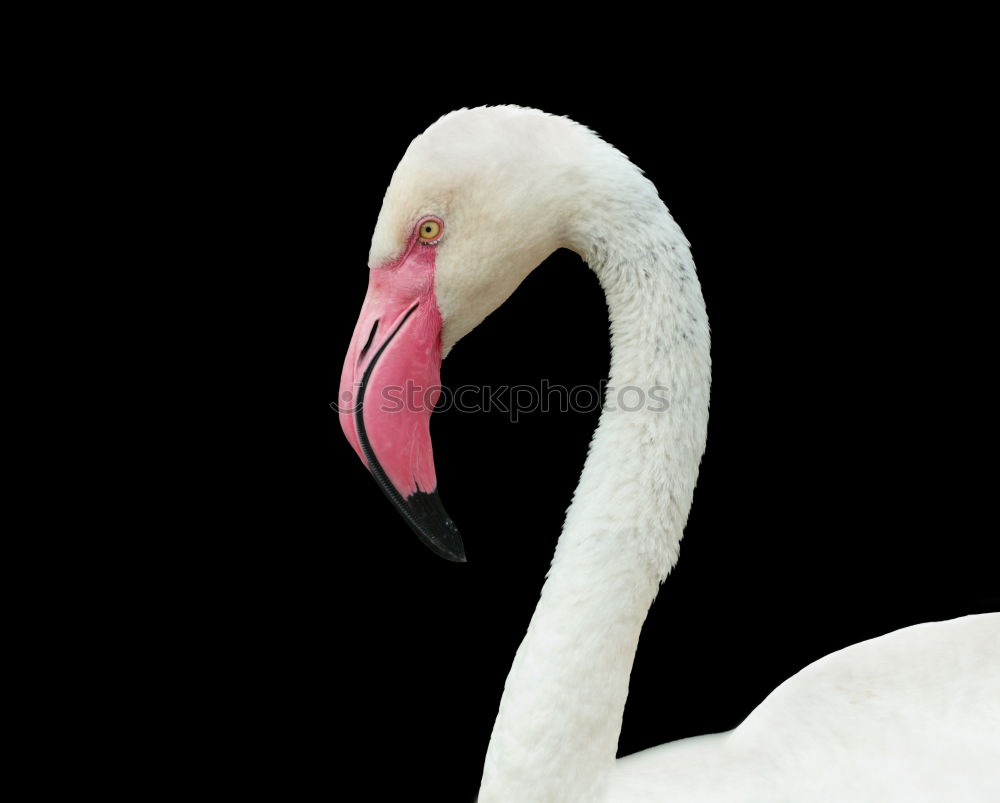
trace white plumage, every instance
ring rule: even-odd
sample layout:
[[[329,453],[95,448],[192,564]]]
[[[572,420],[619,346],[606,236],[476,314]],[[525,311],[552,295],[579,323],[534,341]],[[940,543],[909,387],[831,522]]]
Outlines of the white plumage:
[[[531,109],[495,106],[448,114],[413,141],[392,178],[374,234],[369,262],[375,268],[399,256],[416,221],[431,214],[446,222],[438,249],[434,287],[443,322],[443,353],[505,300],[534,267],[560,246],[578,252],[596,273],[606,294],[612,327],[611,385],[667,388],[668,412],[607,410],[602,414],[534,616],[510,670],[485,763],[479,803],[671,803],[747,801],[1000,801],[1000,613],[916,626],[842,650],[811,665],[779,687],[734,732],[677,742],[615,761],[630,672],[641,627],[658,588],[676,561],[706,441],[711,370],[708,319],[688,243],[651,184],[627,158],[580,124]]]

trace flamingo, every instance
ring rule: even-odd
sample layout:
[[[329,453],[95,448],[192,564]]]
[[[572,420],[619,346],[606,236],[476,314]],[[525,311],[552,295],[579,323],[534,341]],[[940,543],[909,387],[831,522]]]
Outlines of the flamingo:
[[[730,801],[1000,801],[1000,614],[985,614],[909,627],[825,656],[780,685],[733,731],[676,741],[617,760],[616,754],[631,669],[646,612],[676,561],[706,443],[711,373],[709,323],[689,244],[650,182],[621,152],[573,120],[518,106],[464,109],[445,115],[411,143],[390,181],[372,238],[369,287],[345,360],[341,386],[341,424],[351,445],[420,540],[448,561],[464,562],[463,540],[438,498],[429,428],[433,392],[419,403],[385,404],[387,388],[436,388],[442,360],[456,343],[505,301],[530,272],[558,247],[576,251],[599,276],[611,319],[611,386],[668,389],[668,409],[603,410],[534,614],[510,669],[485,759],[478,803],[726,803]]]

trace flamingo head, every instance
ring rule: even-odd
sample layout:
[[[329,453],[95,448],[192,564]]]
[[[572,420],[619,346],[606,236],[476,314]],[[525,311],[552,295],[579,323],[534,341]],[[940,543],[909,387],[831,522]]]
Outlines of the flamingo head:
[[[456,111],[440,119],[411,143],[391,178],[375,228],[369,258],[369,286],[344,364],[340,392],[340,419],[347,438],[380,487],[420,539],[437,554],[452,561],[465,562],[464,543],[438,497],[428,420],[440,391],[440,363],[455,344],[509,297],[530,272],[558,247],[574,247],[582,221],[587,218],[585,186],[595,179],[582,166],[601,159],[623,157],[578,123],[534,110],[510,106]]]

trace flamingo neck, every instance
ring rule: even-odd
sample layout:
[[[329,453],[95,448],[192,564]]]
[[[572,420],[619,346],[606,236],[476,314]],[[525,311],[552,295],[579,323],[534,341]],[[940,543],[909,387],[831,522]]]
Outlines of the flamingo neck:
[[[581,232],[573,245],[598,275],[606,295],[612,330],[611,373],[606,401],[537,606],[509,673],[485,762],[479,803],[591,803],[602,800],[607,779],[614,765],[630,675],[641,628],[660,584],[676,561],[706,440],[710,375],[708,319],[687,241],[646,179],[637,178],[630,198],[611,197],[596,210],[611,215],[627,202],[628,215],[595,238]]]

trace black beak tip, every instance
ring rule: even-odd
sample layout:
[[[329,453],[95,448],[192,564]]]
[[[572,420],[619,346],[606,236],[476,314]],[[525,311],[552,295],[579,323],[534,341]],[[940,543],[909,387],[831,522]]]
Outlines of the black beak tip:
[[[405,498],[405,510],[400,510],[420,540],[434,552],[441,557],[452,562],[461,563],[467,562],[463,541],[454,523],[444,508],[436,491],[430,492],[417,491]]]
[[[447,551],[435,549],[434,551],[439,555],[447,560],[457,563],[467,563],[467,558],[464,552],[464,546],[459,542],[457,550],[451,550]]]

